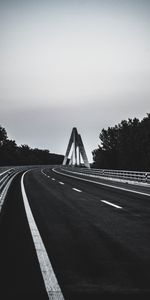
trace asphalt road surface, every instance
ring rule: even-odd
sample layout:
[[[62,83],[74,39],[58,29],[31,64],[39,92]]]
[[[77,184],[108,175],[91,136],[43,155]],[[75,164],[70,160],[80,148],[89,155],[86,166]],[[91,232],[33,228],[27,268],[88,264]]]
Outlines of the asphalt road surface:
[[[150,188],[135,186],[104,180],[99,180],[63,171],[57,167],[54,171],[51,167],[43,169],[39,168],[17,175],[7,194],[0,217],[0,300],[12,299],[19,300],[50,299],[81,300],[86,299],[94,300],[108,298],[120,299],[124,296],[139,296],[143,299],[150,294]]]

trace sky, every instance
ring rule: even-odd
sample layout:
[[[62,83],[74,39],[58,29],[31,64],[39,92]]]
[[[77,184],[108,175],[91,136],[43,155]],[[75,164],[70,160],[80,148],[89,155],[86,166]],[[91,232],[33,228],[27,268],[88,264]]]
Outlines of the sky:
[[[119,123],[124,119],[136,117],[142,119],[150,110],[150,0],[144,0],[40,0],[0,0],[0,125],[6,129],[9,139],[15,140],[18,145],[27,144],[32,148],[49,149],[51,153],[65,154],[73,126],[77,128],[81,135],[89,161],[92,162],[92,151],[97,148],[100,143],[99,135],[102,129],[106,129]]]

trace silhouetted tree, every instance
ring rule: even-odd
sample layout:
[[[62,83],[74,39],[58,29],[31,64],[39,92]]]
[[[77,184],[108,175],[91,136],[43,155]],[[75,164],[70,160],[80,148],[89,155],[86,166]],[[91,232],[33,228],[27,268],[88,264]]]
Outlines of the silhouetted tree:
[[[14,165],[37,165],[42,164],[40,165],[51,164],[61,164],[63,160],[64,156],[62,155],[55,154],[51,154],[47,149],[42,150],[37,148],[33,149],[28,146],[29,145],[22,145],[18,147],[15,141],[11,140],[8,139],[6,130],[2,127],[0,125],[0,164],[1,166]]]
[[[6,165],[12,165],[16,164],[17,158],[17,146],[15,141],[11,140],[6,139],[8,140],[4,141],[2,149],[3,151],[3,160],[4,160]]]
[[[150,114],[146,114],[148,115],[140,122],[138,118],[123,120],[119,124],[112,127],[108,127],[108,129],[102,129],[100,135],[101,145],[96,149],[92,152],[93,156],[94,163],[94,167],[101,168],[119,169],[134,170],[150,170]]]
[[[0,125],[0,146],[2,146],[3,142],[6,141],[7,137],[7,133],[5,129]]]

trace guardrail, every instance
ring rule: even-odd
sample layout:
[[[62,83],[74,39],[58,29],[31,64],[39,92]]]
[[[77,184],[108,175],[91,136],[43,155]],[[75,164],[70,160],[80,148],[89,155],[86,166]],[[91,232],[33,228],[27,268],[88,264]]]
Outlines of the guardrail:
[[[0,172],[0,213],[8,190],[11,183],[13,179],[20,171],[16,168],[9,168],[5,169],[5,172],[1,167]]]
[[[101,169],[91,169],[75,167],[63,167],[64,171],[65,169],[70,170],[79,173],[86,174],[84,175],[89,175],[93,177],[103,177],[121,179],[125,180],[141,182],[146,183],[150,183],[150,172],[134,171],[117,170]]]
[[[1,194],[3,189],[12,175],[14,174],[14,169],[9,169],[1,173],[0,174],[0,196]]]
[[[38,167],[35,165],[29,165],[25,166],[17,166],[5,167],[0,167],[0,213],[2,208],[2,207],[8,190],[15,176],[21,172],[32,168],[32,169]]]

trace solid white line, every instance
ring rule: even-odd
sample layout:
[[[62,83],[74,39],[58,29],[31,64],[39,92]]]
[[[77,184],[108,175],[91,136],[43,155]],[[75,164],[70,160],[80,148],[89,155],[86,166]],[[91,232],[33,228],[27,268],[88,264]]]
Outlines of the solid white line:
[[[51,264],[46,250],[39,232],[37,227],[33,216],[31,211],[27,197],[24,186],[24,182],[23,182],[25,174],[29,171],[27,171],[22,175],[21,180],[21,187],[23,200],[27,217],[27,218],[32,236],[37,255],[45,286],[49,299],[60,300],[64,300],[64,298],[59,285],[58,283]]]
[[[101,202],[103,202],[116,208],[121,209],[122,209],[122,207],[114,204],[105,200],[101,200]]]
[[[83,192],[80,190],[75,188],[71,188],[74,190],[78,192]]]
[[[66,174],[65,174],[61,172],[57,171],[53,168],[52,170],[56,173],[61,174],[61,175],[73,178],[84,181],[100,185],[113,188],[116,189],[117,189],[129,192],[138,194],[150,197],[150,194],[149,194],[142,192],[137,191],[124,188],[120,187],[119,187],[112,185],[107,184],[95,181],[94,181],[87,179],[79,177]],[[68,171],[66,170],[65,170],[66,172]],[[69,172],[71,172],[70,170]]]
[[[64,182],[59,182],[59,184],[64,185]]]

